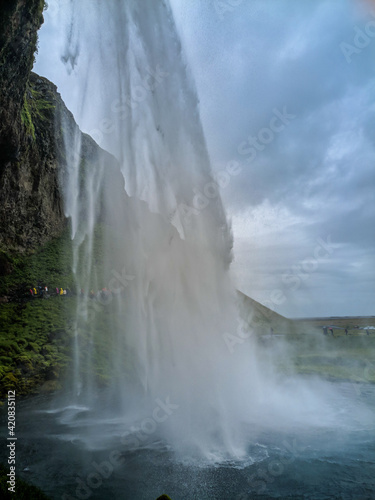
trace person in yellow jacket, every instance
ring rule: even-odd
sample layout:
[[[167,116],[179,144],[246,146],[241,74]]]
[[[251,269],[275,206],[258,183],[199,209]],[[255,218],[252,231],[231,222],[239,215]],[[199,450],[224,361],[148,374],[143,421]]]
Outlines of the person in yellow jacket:
[[[62,288],[60,288],[60,295],[63,295],[64,292]]]
[[[37,291],[35,287],[33,290],[34,290],[34,295],[37,295]]]

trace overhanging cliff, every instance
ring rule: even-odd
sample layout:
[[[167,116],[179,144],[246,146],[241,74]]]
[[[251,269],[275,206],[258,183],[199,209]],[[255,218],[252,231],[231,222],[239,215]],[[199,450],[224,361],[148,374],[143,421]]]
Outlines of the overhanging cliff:
[[[37,32],[43,20],[44,2],[39,0],[16,0],[1,3],[0,14],[0,395],[11,389],[16,389],[18,394],[25,394],[44,384],[45,389],[54,390],[59,387],[58,380],[70,361],[70,348],[73,318],[76,307],[74,296],[63,300],[52,297],[47,301],[27,296],[30,288],[46,284],[52,291],[57,287],[69,288],[74,294],[74,279],[71,269],[72,255],[68,221],[64,214],[63,187],[67,166],[65,139],[80,133],[72,113],[66,108],[55,85],[46,79],[31,72],[37,41]],[[97,162],[105,163],[108,169],[114,169],[113,182],[125,197],[123,178],[114,158],[99,148],[89,136],[82,134],[79,163],[88,170]]]
[[[61,182],[66,166],[64,135],[73,133],[78,129],[73,116],[66,108],[55,85],[46,79],[31,72],[37,41],[37,32],[43,21],[43,12],[44,2],[40,0],[16,0],[8,3],[0,10],[0,191],[0,252],[9,253],[28,254],[62,233],[67,223],[64,213]],[[82,134],[81,160],[88,166],[104,153],[89,136]],[[0,254],[0,276],[10,273],[11,267]],[[109,162],[113,164],[113,157]]]

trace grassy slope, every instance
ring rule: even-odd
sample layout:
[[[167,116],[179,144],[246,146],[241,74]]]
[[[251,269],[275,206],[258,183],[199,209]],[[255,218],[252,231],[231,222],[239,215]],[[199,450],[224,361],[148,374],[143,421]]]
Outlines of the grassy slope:
[[[72,354],[71,349],[77,325],[80,350],[82,375],[85,379],[89,352],[96,369],[96,382],[103,387],[113,375],[110,355],[115,349],[110,326],[116,305],[115,301],[105,307],[94,301],[89,301],[88,308],[89,321],[77,320],[77,292],[71,270],[72,252],[68,227],[64,233],[29,255],[13,255],[1,254],[13,271],[2,279],[0,287],[0,298],[5,296],[9,299],[9,303],[0,303],[0,398],[4,397],[9,389],[16,389],[18,395],[41,390],[52,391],[60,388],[60,384],[67,369],[71,372]],[[89,276],[92,281],[90,288],[97,289],[109,282],[103,279],[103,239],[107,227],[99,223],[95,229],[94,248],[95,273]],[[29,289],[39,285],[49,287],[50,298],[46,299],[30,296]],[[72,296],[56,296],[55,287],[71,290]],[[131,357],[129,353],[123,353],[124,366],[131,370]]]
[[[56,287],[60,287],[73,289],[74,283],[72,274],[70,270],[71,254],[68,230],[61,237],[53,240],[30,255],[8,255],[2,252],[2,258],[7,261],[12,272],[1,279],[0,296],[6,296],[12,301],[0,304],[0,379],[1,397],[9,389],[16,389],[18,394],[26,394],[44,383],[45,390],[59,388],[58,379],[69,360],[73,316],[75,309],[75,299],[70,297],[56,297],[53,293],[49,299],[31,298],[28,289],[41,285],[47,285],[51,292]]]
[[[54,239],[42,247],[37,249],[27,256],[23,255],[12,255],[0,250],[0,258],[8,263],[11,267],[12,272],[8,275],[2,278],[0,284],[0,295],[18,295],[21,293],[28,295],[29,288],[37,286],[39,282],[42,284],[48,284],[50,290],[59,287],[68,288],[72,289],[74,285],[74,279],[71,271],[72,253],[68,227],[60,237]]]
[[[369,326],[375,326],[375,317],[367,318],[318,318],[299,320],[287,319],[239,292],[240,307],[242,307],[242,317],[246,318],[250,328],[256,333],[259,342],[266,351],[270,351],[274,342],[286,348],[281,351],[288,354],[275,359],[282,372],[318,375],[335,380],[350,380],[356,382],[362,382],[375,383],[375,330],[369,330],[370,334],[367,337],[364,327]],[[334,336],[328,335],[324,337],[322,327],[333,325],[340,328],[333,329]],[[270,330],[272,326],[275,336],[270,338]],[[345,335],[344,328],[348,328],[348,335]]]
[[[308,374],[318,374],[331,379],[350,380],[356,382],[364,382],[375,383],[375,330],[369,330],[370,334],[367,336],[365,330],[354,328],[358,325],[360,327],[375,326],[375,318],[344,318],[328,321],[324,318],[307,321],[294,321],[298,335],[289,336],[288,341],[294,348],[294,360],[297,372]],[[333,330],[334,336],[329,335],[325,336],[321,333],[324,325],[334,325],[342,328]],[[348,335],[345,335],[344,327],[348,329]],[[306,344],[306,338],[310,337],[310,342]]]

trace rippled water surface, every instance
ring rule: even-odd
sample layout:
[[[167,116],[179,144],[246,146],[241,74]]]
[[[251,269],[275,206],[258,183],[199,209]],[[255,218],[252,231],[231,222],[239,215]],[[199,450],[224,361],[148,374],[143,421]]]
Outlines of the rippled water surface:
[[[331,400],[335,422],[312,428],[299,424],[292,430],[284,431],[281,421],[278,429],[257,429],[256,441],[248,443],[248,456],[242,461],[209,463],[179,460],[164,443],[149,439],[130,451],[121,442],[122,424],[118,418],[93,419],[89,409],[83,406],[59,406],[56,402],[44,397],[36,397],[17,402],[17,471],[21,477],[39,486],[53,499],[90,498],[100,500],[154,499],[166,492],[173,500],[186,499],[234,499],[239,500],[263,498],[300,499],[375,499],[375,387],[371,385],[333,383],[335,397]],[[6,416],[2,409],[2,433],[6,434],[5,424]],[[3,445],[0,460],[6,462],[7,452]]]

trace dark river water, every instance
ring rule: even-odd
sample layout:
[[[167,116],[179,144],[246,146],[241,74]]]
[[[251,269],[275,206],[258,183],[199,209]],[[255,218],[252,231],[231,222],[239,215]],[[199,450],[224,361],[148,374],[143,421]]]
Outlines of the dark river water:
[[[16,468],[20,477],[38,486],[53,499],[138,500],[154,500],[164,492],[174,500],[188,499],[194,500],[215,499],[219,500],[282,499],[306,499],[313,500],[336,499],[375,499],[375,386],[366,384],[332,383],[334,389],[337,424],[312,428],[301,425],[287,431],[258,429],[256,440],[247,444],[247,458],[241,462],[209,464],[177,460],[171,450],[157,442],[147,444],[142,448],[127,452],[114,432],[115,422],[109,422],[94,426],[90,439],[87,430],[89,412],[87,408],[70,406],[60,407],[52,399],[40,396],[17,401],[16,426]],[[3,436],[7,435],[5,410],[1,410],[1,431]],[[0,460],[6,464],[8,453],[5,444],[0,451]],[[104,435],[114,436],[103,441],[97,438]]]

